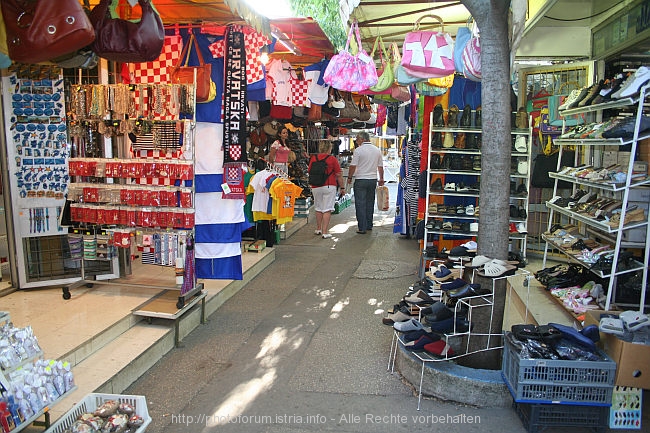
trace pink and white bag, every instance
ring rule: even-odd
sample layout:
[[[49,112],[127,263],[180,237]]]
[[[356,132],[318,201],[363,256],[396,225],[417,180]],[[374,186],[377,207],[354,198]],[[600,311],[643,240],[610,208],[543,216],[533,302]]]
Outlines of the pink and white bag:
[[[466,45],[462,52],[463,74],[464,72],[465,77],[473,81],[481,81],[482,77],[481,70],[481,57],[480,38],[475,28],[472,36]]]
[[[356,92],[366,90],[377,84],[378,80],[377,71],[373,60],[362,47],[357,21],[354,21],[351,26],[345,48],[332,57],[323,75],[323,80],[328,84],[338,90]],[[353,32],[355,33],[358,47],[358,52],[353,56],[349,51],[350,43]]]
[[[421,17],[415,23],[414,30],[406,34],[402,49],[402,55],[401,64],[407,73],[413,77],[428,78],[443,77],[452,74],[455,70],[453,54],[454,48],[454,42],[449,33],[444,32],[444,21],[438,16],[429,14]],[[425,17],[429,17],[433,18],[439,22],[441,27],[441,31],[420,31],[420,21]]]

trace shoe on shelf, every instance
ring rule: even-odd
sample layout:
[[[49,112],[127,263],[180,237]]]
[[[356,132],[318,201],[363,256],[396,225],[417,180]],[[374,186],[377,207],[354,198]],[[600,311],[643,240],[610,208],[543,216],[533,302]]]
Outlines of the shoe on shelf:
[[[475,120],[474,124],[476,128],[481,128],[482,124],[482,107],[479,105],[476,110],[475,113]]]
[[[623,98],[630,97],[638,93],[640,88],[650,80],[650,68],[644,66],[640,66],[635,72],[635,73],[629,76],[621,86],[620,89],[612,94],[611,98],[618,99]]]
[[[459,110],[458,106],[454,104],[449,109],[448,113],[447,126],[450,127],[458,127],[458,120]]]
[[[442,181],[441,178],[436,178],[432,184],[431,185],[431,190],[434,190],[439,191],[443,189]]]
[[[444,124],[444,120],[443,116],[444,112],[442,105],[439,103],[434,107],[433,114],[433,126],[437,127],[441,127],[445,126]]]
[[[460,122],[460,126],[466,128],[471,127],[471,116],[472,112],[470,104],[466,104],[463,110]]]
[[[444,190],[447,191],[456,191],[456,184],[454,183],[446,183],[444,187]]]
[[[525,108],[524,107],[520,107],[517,112],[516,115],[516,120],[515,127],[518,129],[528,129],[528,114]]]
[[[402,322],[397,322],[393,324],[393,328],[398,331],[402,332],[406,332],[420,330],[424,330],[424,325],[417,320],[412,318],[412,319]]]

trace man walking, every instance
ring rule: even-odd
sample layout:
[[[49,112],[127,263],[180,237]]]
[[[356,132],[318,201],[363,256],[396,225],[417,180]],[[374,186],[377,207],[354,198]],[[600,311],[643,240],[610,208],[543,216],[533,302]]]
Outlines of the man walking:
[[[377,184],[384,186],[384,179],[383,158],[380,150],[370,142],[370,137],[368,132],[363,131],[358,133],[355,139],[355,147],[351,163],[349,169],[347,183],[351,183],[354,176],[354,193],[356,216],[358,227],[357,233],[361,234],[365,234],[368,230],[372,230],[375,200],[375,196]]]

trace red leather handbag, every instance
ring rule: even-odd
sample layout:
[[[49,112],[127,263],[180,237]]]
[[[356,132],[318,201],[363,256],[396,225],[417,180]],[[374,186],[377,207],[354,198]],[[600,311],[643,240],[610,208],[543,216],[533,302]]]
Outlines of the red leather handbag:
[[[95,38],[95,33],[91,23],[78,0],[60,0],[56,1],[46,0],[27,1],[23,0],[2,0],[2,15],[6,28],[9,56],[13,61],[25,63],[37,63],[68,54],[80,49],[92,43]]]

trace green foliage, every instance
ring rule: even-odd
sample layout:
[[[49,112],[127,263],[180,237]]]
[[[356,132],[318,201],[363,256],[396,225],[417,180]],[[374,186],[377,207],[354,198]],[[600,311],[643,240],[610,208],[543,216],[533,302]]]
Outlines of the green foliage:
[[[341,19],[339,12],[339,0],[290,0],[290,5],[295,14],[298,16],[310,17],[317,21],[325,34],[331,41],[337,51],[344,47],[347,36],[347,31]]]

